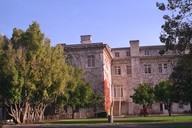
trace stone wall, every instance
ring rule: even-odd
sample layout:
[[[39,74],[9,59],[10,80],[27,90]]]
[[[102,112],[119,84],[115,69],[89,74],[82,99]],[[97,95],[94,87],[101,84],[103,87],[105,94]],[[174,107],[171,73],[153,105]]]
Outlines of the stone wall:
[[[117,115],[122,115],[126,113],[129,114],[137,114],[139,108],[140,110],[141,106],[136,104],[131,101],[133,100],[129,97],[134,94],[134,89],[138,87],[139,84],[144,83],[148,83],[152,84],[153,88],[157,84],[162,80],[168,80],[173,68],[177,61],[177,57],[175,53],[170,51],[165,54],[166,55],[160,56],[159,51],[163,49],[163,46],[147,46],[139,47],[139,41],[137,40],[133,40],[135,41],[130,41],[130,49],[129,47],[125,48],[116,48],[112,49],[112,52],[115,57],[113,58],[112,63],[112,82],[113,94],[114,92],[114,86],[117,85],[122,85],[123,89],[123,97],[119,98],[113,98],[116,102],[114,109],[114,114]],[[160,108],[160,104],[155,102],[152,106],[152,111],[155,113],[161,113]],[[184,109],[180,109],[178,108],[178,104],[174,104],[173,107],[173,112],[179,112],[184,111]],[[115,75],[115,66],[120,66],[121,68],[121,75]],[[126,68],[124,68],[128,65],[131,66],[131,74],[126,74]],[[145,65],[150,65],[150,72],[146,73],[145,70]],[[130,57],[126,56],[125,55],[127,51],[130,51]],[[185,106],[185,110],[189,110],[187,106]],[[162,112],[162,113],[166,113],[166,110]],[[163,71],[158,71],[160,70],[159,67]],[[119,52],[119,56],[117,56],[118,54]],[[161,65],[162,67],[158,66]]]
[[[83,69],[83,73],[85,80],[91,84],[94,91],[98,91],[103,93],[103,89],[104,75],[103,70],[104,72],[103,65],[103,44],[99,43],[100,44],[87,44],[69,45],[65,45],[64,48],[65,53],[67,54],[70,62],[73,66],[79,68],[79,69]],[[95,59],[95,66],[91,67],[88,66],[88,57],[89,55],[93,55]]]
[[[81,44],[71,45],[64,45],[65,51],[69,56],[69,59],[72,65],[79,68],[82,68],[84,72],[84,77],[92,86],[94,90],[104,93],[104,82],[110,88],[110,92],[111,100],[113,99],[114,103],[114,115],[120,115],[137,114],[141,106],[132,102],[130,96],[134,94],[134,89],[138,87],[139,84],[144,83],[151,83],[153,87],[161,81],[159,80],[167,80],[172,72],[172,68],[176,65],[177,59],[177,54],[171,51],[168,52],[162,56],[158,53],[165,47],[163,46],[139,46],[139,40],[134,40],[130,41],[130,47],[118,48],[114,48],[110,49],[108,45],[101,43],[91,43],[91,35],[86,35],[81,38]],[[95,67],[88,67],[87,63],[87,55],[95,55]],[[160,113],[160,104],[155,102],[152,106],[153,113]],[[173,108],[175,112],[181,112],[183,109],[178,109],[178,104],[174,104]],[[146,72],[146,65],[150,67],[150,71]],[[116,74],[117,70],[116,71],[117,66],[120,70],[120,74]],[[128,73],[127,67],[131,67],[130,68],[131,73]],[[183,110],[184,111],[184,109],[188,110],[188,106],[186,105]],[[82,43],[84,41],[88,41],[90,43]],[[116,96],[118,91],[120,96]]]

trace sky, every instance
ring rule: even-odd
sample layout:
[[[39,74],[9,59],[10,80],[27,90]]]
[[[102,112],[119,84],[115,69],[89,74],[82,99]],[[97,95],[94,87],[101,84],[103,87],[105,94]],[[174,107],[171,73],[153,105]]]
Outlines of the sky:
[[[162,45],[159,38],[161,31],[161,26],[164,22],[163,18],[162,18],[165,13],[159,10],[156,6],[156,2],[163,2],[163,0],[0,0],[0,33],[5,35],[10,38],[12,35],[13,28],[18,28],[24,30],[26,30],[33,21],[37,21],[40,25],[41,30],[51,41],[52,46],[62,43],[71,44],[80,44],[80,35],[92,35],[92,42],[102,42],[108,44],[111,48],[124,47],[129,47],[129,40],[139,40],[141,46],[154,45]]]

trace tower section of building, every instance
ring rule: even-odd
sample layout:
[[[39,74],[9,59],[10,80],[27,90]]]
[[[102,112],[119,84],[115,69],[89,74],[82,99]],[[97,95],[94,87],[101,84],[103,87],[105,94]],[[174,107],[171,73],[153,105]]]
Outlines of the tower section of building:
[[[94,92],[99,93],[105,97],[105,102],[110,102],[111,100],[111,65],[112,55],[109,46],[105,44],[101,43],[92,43],[90,35],[82,35],[81,38],[81,44],[77,44],[69,45],[63,44],[64,48],[64,51],[67,56],[67,60],[71,63],[71,65],[79,69],[83,69],[83,77],[86,82],[90,83]],[[105,103],[105,108],[107,104],[108,103]]]

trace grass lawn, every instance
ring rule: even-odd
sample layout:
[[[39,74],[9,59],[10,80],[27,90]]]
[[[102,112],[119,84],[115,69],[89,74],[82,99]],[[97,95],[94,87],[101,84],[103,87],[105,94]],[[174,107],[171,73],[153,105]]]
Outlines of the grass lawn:
[[[158,116],[140,117],[134,117],[118,118],[114,118],[114,122],[113,124],[133,124],[144,123],[142,124],[151,123],[163,123],[174,122],[172,123],[181,122],[192,122],[192,117],[191,115],[185,116]],[[43,125],[109,125],[111,124],[107,122],[107,118],[94,118],[90,119],[70,119],[55,121],[50,121],[42,122]]]

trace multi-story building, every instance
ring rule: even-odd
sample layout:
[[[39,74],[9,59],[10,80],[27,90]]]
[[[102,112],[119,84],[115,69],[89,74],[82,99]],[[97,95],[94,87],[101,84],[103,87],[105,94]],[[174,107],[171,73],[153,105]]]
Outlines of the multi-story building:
[[[141,106],[134,103],[130,97],[130,96],[134,94],[134,89],[138,87],[139,84],[144,83],[151,83],[154,87],[161,80],[167,80],[172,71],[172,67],[176,64],[177,56],[172,51],[168,52],[162,56],[158,52],[164,48],[164,45],[154,46],[139,46],[139,40],[134,40],[130,41],[130,47],[118,48],[110,48],[107,44],[101,43],[92,43],[91,39],[91,35],[82,35],[81,38],[81,44],[77,44],[69,45],[63,44],[64,48],[64,52],[68,55],[69,60],[73,66],[78,68],[82,68],[84,72],[84,76],[85,80],[91,84],[94,91],[102,93],[106,97],[106,88],[109,90],[110,100],[114,102],[114,106],[113,111],[114,115],[121,115],[138,114],[140,110]],[[151,105],[151,110],[155,113],[166,113],[166,106],[161,103],[155,103]],[[179,104],[174,104],[172,110],[177,113],[186,110],[190,110],[189,105]]]

